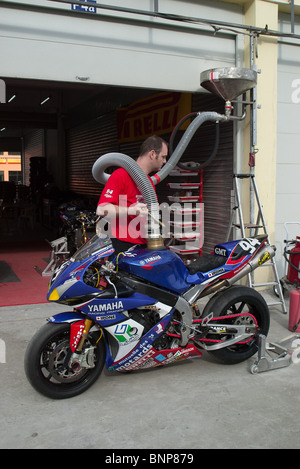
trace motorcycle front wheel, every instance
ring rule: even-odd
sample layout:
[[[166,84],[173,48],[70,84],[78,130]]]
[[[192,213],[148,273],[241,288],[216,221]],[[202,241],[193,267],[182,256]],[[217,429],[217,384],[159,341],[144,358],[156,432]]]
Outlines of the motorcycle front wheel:
[[[233,286],[228,289],[213,296],[207,304],[203,312],[203,318],[213,312],[214,317],[230,316],[245,313],[241,319],[232,318],[232,324],[242,324],[248,321],[250,325],[253,319],[251,316],[255,317],[258,328],[258,333],[267,336],[270,324],[270,317],[268,307],[263,297],[255,290],[249,287],[243,286]],[[218,360],[226,364],[235,364],[246,360],[253,356],[258,351],[257,334],[251,340],[244,343],[239,343],[216,350],[210,351]]]
[[[70,324],[66,323],[54,324],[56,323],[46,323],[33,337],[30,342],[25,353],[24,366],[27,378],[31,384],[37,391],[46,396],[55,399],[61,399],[73,397],[87,390],[97,379],[101,373],[105,362],[106,350],[104,339],[97,341],[100,335],[98,331],[96,337],[91,333],[85,344],[88,347],[94,347],[93,354],[94,368],[86,368],[70,369],[69,364],[72,353],[70,346]]]

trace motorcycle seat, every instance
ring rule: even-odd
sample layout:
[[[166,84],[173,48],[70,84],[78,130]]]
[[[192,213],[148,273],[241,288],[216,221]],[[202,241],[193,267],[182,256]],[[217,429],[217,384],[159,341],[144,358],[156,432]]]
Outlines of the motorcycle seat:
[[[187,268],[190,274],[194,274],[198,272],[200,272],[204,273],[219,267],[225,264],[227,259],[226,257],[215,255],[205,254],[197,259],[193,262],[191,264],[187,265]]]

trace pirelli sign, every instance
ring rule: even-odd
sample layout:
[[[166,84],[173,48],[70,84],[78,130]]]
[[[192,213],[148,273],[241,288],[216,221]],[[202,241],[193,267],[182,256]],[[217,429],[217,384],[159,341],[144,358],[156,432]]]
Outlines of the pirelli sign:
[[[167,92],[162,92],[134,102],[130,106],[117,109],[117,118],[118,142],[121,143],[142,140],[154,134],[159,135],[168,133],[172,131],[176,125],[183,117],[191,112],[191,93]],[[184,129],[188,126],[186,122],[180,129]]]

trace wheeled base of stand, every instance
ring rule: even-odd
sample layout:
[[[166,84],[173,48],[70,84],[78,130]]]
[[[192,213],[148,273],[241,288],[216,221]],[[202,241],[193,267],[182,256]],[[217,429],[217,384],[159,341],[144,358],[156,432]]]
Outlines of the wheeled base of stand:
[[[277,369],[287,367],[292,363],[292,356],[296,349],[291,347],[294,341],[300,338],[300,334],[294,334],[277,343],[266,343],[266,336],[262,335],[259,335],[258,342],[258,355],[257,359],[253,362],[250,368],[250,372],[253,374]],[[300,345],[300,339],[299,342]]]
[[[48,241],[52,249],[50,253],[50,260],[48,264],[44,270],[43,271],[37,266],[35,266],[35,269],[43,276],[51,276],[56,268],[58,261],[60,261],[64,259],[63,255],[64,256],[66,256],[70,254],[68,250],[67,242],[67,238],[66,237],[62,237],[50,242]]]

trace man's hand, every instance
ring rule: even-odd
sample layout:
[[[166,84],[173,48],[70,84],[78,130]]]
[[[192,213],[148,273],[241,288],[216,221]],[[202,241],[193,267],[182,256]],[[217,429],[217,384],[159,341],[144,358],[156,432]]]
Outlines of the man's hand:
[[[148,208],[146,204],[138,202],[138,203],[135,204],[128,207],[128,215],[135,216],[141,215],[142,216],[146,217],[148,214]]]

